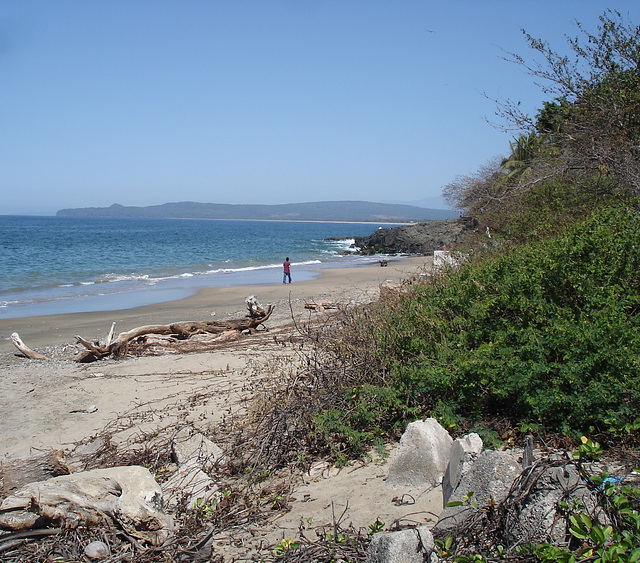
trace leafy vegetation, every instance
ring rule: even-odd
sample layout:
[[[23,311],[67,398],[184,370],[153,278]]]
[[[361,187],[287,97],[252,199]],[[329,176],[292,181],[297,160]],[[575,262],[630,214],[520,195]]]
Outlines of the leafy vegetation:
[[[353,449],[358,439],[393,430],[407,420],[433,414],[449,427],[469,427],[490,419],[508,419],[513,425],[537,423],[548,430],[572,433],[599,432],[631,424],[640,406],[640,333],[639,329],[640,291],[640,216],[634,208],[624,206],[598,210],[588,219],[559,237],[491,252],[431,280],[414,284],[408,294],[383,302],[354,319],[347,329],[355,338],[335,351],[344,358],[367,357],[360,385],[349,384],[342,409],[333,409],[315,418],[326,435],[341,436],[346,446]],[[358,353],[346,346],[364,345]]]
[[[571,511],[569,518],[570,523],[569,532],[574,540],[573,546],[559,547],[548,543],[522,548],[521,551],[533,553],[540,562],[559,562],[574,563],[590,561],[601,563],[610,563],[635,562],[640,560],[640,513],[638,509],[640,488],[625,485],[621,486],[604,476],[593,476],[590,481],[602,489],[602,502],[608,518],[597,519],[582,511]]]
[[[502,104],[502,115],[513,125],[525,131],[510,144],[510,156],[448,186],[444,193],[463,213],[474,217],[493,237],[476,240],[464,265],[432,280],[416,282],[406,294],[365,311],[345,328],[354,338],[333,350],[343,360],[346,379],[341,404],[316,416],[315,421],[332,443],[357,453],[359,441],[397,429],[412,418],[433,414],[450,428],[478,426],[487,433],[487,422],[496,419],[573,434],[629,427],[640,404],[638,346],[640,221],[637,210],[639,188],[640,28],[625,22],[618,12],[608,10],[601,17],[597,34],[590,33],[578,25],[583,37],[568,40],[573,57],[554,52],[547,43],[525,34],[528,43],[543,62],[529,62],[515,54],[511,59],[545,82],[545,93],[555,96],[532,118],[520,113],[513,104]]]
[[[569,40],[569,53],[554,51],[547,42],[525,33],[525,37],[534,54],[530,61],[517,54],[510,54],[510,60],[523,67],[552,99],[546,101],[535,116],[524,115],[517,103],[500,101],[498,114],[504,119],[505,127],[517,130],[519,135],[510,146],[510,156],[491,162],[474,175],[459,178],[444,189],[444,196],[463,213],[474,217],[497,233],[521,242],[562,232],[568,223],[582,220],[588,210],[611,201],[627,201],[640,195],[640,157],[638,140],[640,133],[640,28],[629,23],[617,12],[608,9],[601,17],[597,33],[590,33],[578,23],[580,36]]]

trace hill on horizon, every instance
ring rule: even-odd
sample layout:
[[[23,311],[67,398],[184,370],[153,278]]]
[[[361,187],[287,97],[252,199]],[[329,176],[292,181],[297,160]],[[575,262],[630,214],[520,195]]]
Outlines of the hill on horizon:
[[[55,216],[66,217],[158,218],[195,219],[275,220],[359,222],[386,222],[393,223],[416,222],[447,219],[457,217],[457,212],[443,209],[432,209],[409,205],[376,203],[361,201],[326,201],[316,202],[270,205],[256,204],[224,204],[189,202],[180,202],[141,207],[133,206],[124,206],[116,203],[108,207],[99,208],[95,207],[86,208],[64,209],[57,212]]]

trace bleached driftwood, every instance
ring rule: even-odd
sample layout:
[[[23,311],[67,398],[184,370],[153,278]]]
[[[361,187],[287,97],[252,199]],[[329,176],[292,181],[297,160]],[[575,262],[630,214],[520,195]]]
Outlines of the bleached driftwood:
[[[113,340],[113,337],[115,330],[116,323],[114,322],[113,322],[109,333],[105,341],[105,345],[108,346],[110,345]]]
[[[233,339],[235,335],[244,331],[250,331],[262,324],[272,315],[275,305],[268,305],[266,311],[252,295],[246,301],[249,312],[246,317],[239,319],[232,319],[224,321],[184,321],[163,325],[148,325],[135,328],[113,337],[115,322],[112,326],[105,343],[92,342],[78,335],[74,338],[87,349],[72,359],[80,363],[90,363],[111,356],[115,358],[119,358],[124,356],[130,343],[137,339],[151,335],[166,335],[175,340],[185,340],[195,335],[204,334],[210,334],[219,335],[219,342]],[[45,360],[50,359],[30,349],[23,343],[18,334],[14,333],[12,337],[15,346],[28,358]]]
[[[28,484],[33,482],[46,480],[56,476],[73,473],[74,469],[67,461],[63,450],[57,450],[53,451],[44,451],[25,459],[6,458],[0,464],[0,474],[2,479],[4,493],[11,493]]]
[[[127,466],[96,469],[52,478],[26,485],[4,499],[0,507],[0,530],[17,531],[53,525],[64,528],[74,528],[79,526],[118,527],[130,536],[158,546],[168,537],[171,527],[171,519],[163,510],[162,490],[148,469],[140,466]]]
[[[18,350],[26,357],[30,359],[43,360],[48,360],[48,357],[32,350],[24,344],[17,332],[13,332],[11,336],[12,341]]]

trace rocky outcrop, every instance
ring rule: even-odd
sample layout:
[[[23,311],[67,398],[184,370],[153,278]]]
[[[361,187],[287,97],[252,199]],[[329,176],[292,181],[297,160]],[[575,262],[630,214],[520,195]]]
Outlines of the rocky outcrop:
[[[440,221],[430,221],[409,225],[378,230],[368,237],[355,237],[354,243],[359,253],[370,255],[378,253],[385,253],[389,254],[400,253],[427,255],[432,255],[435,250],[440,250],[461,244],[468,235],[472,233],[476,225],[472,218],[459,218]]]

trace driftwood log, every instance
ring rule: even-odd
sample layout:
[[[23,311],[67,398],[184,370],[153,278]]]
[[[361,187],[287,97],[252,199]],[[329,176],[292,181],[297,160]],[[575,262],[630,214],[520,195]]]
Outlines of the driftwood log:
[[[337,302],[331,302],[325,301],[317,302],[314,301],[310,302],[305,302],[304,309],[309,309],[317,312],[321,312],[328,309],[339,309],[345,306],[341,303]]]
[[[42,452],[30,457],[26,459],[4,459],[0,464],[0,474],[2,478],[2,489],[4,493],[10,494],[29,483],[46,480],[56,476],[68,474],[74,472],[74,467],[68,463],[63,450],[56,450],[54,451]]]
[[[26,357],[30,359],[43,360],[48,360],[48,357],[32,350],[24,344],[17,332],[13,332],[11,336],[13,342],[15,347]]]
[[[254,297],[250,296],[246,301],[248,309],[248,313],[246,317],[239,319],[231,319],[224,321],[184,321],[163,325],[146,325],[121,333],[114,338],[115,322],[104,342],[92,342],[76,334],[76,340],[87,349],[83,352],[71,359],[76,362],[83,363],[89,363],[109,357],[120,358],[126,355],[129,344],[137,339],[146,337],[150,335],[165,335],[174,340],[185,340],[195,335],[210,334],[217,334],[222,336],[221,340],[229,339],[228,332],[237,333],[254,330],[271,316],[275,306],[270,303],[265,310]],[[48,360],[49,358],[31,349],[23,343],[18,333],[12,333],[12,339],[14,344],[22,354],[29,359]]]
[[[124,466],[96,469],[65,475],[27,484],[3,500],[0,506],[0,530],[18,531],[45,526],[54,526],[68,529],[80,526],[96,527],[114,524],[128,535],[155,545],[161,545],[170,533],[171,519],[164,511],[162,504],[162,490],[148,469],[141,466]]]

